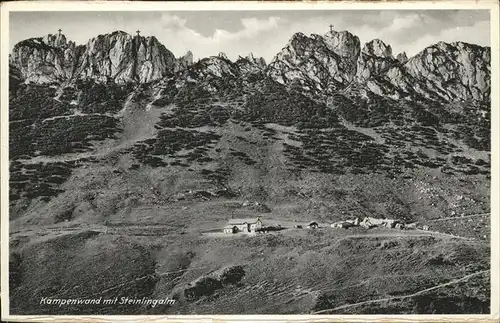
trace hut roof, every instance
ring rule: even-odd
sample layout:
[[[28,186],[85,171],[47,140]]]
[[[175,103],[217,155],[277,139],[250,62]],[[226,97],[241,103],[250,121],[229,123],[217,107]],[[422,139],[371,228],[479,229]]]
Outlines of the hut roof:
[[[230,219],[228,222],[228,224],[232,225],[243,224],[247,223],[248,224],[256,223],[256,222],[261,219],[257,217],[258,218],[250,218],[234,219]]]

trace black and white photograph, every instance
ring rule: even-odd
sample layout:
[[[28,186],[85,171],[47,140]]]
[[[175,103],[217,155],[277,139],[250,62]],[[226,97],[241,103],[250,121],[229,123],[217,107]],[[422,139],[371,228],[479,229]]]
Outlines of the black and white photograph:
[[[476,7],[360,7],[270,5],[255,3],[242,8],[204,3],[177,3],[172,9],[107,3],[106,9],[91,4],[78,10],[21,7],[11,3],[2,8],[2,51],[2,205],[2,262],[2,302],[2,317],[49,316],[167,315],[172,317],[261,316],[273,315],[316,318],[362,315],[449,315],[464,314],[492,319],[500,315],[492,295],[498,287],[497,249],[492,244],[498,237],[498,208],[492,207],[495,184],[493,150],[492,121],[498,112],[498,32],[498,2],[479,1]]]

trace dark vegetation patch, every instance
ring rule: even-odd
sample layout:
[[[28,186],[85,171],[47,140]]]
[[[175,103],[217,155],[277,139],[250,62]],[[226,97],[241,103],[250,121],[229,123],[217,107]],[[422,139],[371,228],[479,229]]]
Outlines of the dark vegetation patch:
[[[383,145],[374,143],[372,138],[361,133],[340,127],[332,130],[306,130],[301,132],[297,135],[292,135],[288,138],[302,143],[301,147],[294,146],[284,143],[284,153],[293,163],[295,169],[312,169],[326,173],[343,174],[347,172],[359,173],[380,171],[380,165],[389,163],[385,155],[389,149]]]
[[[246,153],[238,151],[231,151],[230,154],[235,157],[236,157],[240,160],[247,165],[251,165],[249,166],[256,164],[257,162],[250,157]]]
[[[98,141],[110,138],[115,138],[119,130],[119,120],[113,117],[96,114],[71,116],[77,108],[85,113],[94,113],[115,112],[120,108],[125,95],[124,91],[120,92],[112,86],[108,89],[103,85],[91,84],[89,88],[80,93],[81,105],[76,106],[71,104],[63,96],[59,100],[55,100],[56,90],[48,86],[42,85],[27,85],[19,86],[9,97],[9,107],[10,129],[9,140],[10,158],[14,159],[23,156],[33,156],[37,153],[43,155],[57,155],[66,153],[88,151],[92,146],[91,141]],[[68,96],[75,95],[77,90],[73,89],[65,89],[73,94],[67,93]]]
[[[26,120],[32,123],[36,120],[40,120],[51,117],[71,114],[71,106],[67,103],[55,100],[56,93],[56,89],[43,85],[23,85],[18,87],[16,91],[11,91],[9,98],[9,122],[13,121]]]
[[[22,198],[32,199],[40,197],[45,201],[51,200],[50,198],[59,194],[64,191],[58,188],[60,184],[66,181],[72,173],[70,164],[63,162],[49,163],[23,164],[14,160],[10,166],[10,201],[12,202]]]
[[[250,122],[267,123],[275,123],[287,126],[296,126],[301,129],[308,128],[322,128],[335,126],[338,122],[337,115],[322,103],[317,102],[298,92],[294,91],[289,91],[283,86],[275,82],[265,82],[262,91],[257,91],[249,96],[246,101],[241,110],[236,110],[233,115],[234,119]]]
[[[442,154],[449,154],[456,151],[457,147],[451,143],[445,140],[441,140],[439,137],[439,130],[433,127],[414,124],[397,127],[383,127],[374,129],[380,134],[387,144],[397,148],[405,148],[409,146],[433,149]]]
[[[486,103],[467,101],[465,102],[454,102],[446,104],[442,106],[431,106],[430,108],[435,115],[440,119],[441,123],[445,123],[452,126],[451,134],[454,138],[462,141],[467,145],[472,148],[483,151],[489,151],[491,148],[491,136],[490,132],[491,120],[491,109]]]
[[[390,99],[386,98],[378,97],[373,101],[369,102],[360,98],[350,98],[340,94],[334,94],[331,100],[331,104],[335,109],[339,117],[358,126],[367,127],[375,127],[390,123],[401,124],[403,121],[401,117],[402,115],[403,107]]]
[[[170,104],[175,104],[184,109],[190,107],[197,107],[201,105],[214,103],[218,101],[232,101],[237,102],[248,90],[243,87],[243,79],[227,75],[224,77],[218,77],[210,75],[204,75],[202,80],[198,74],[203,67],[197,64],[185,72],[184,77],[187,81],[179,87],[175,79],[169,79],[163,85],[163,89],[159,94],[159,98],[154,101],[153,105],[160,107],[166,106]]]
[[[468,146],[475,149],[485,151],[490,150],[490,120],[491,116],[489,107],[482,103],[474,102],[456,102],[443,104],[427,100],[421,102],[413,101],[394,100],[378,96],[372,96],[369,101],[358,97],[347,97],[338,93],[331,98],[330,103],[337,113],[339,117],[358,126],[365,127],[376,127],[377,131],[383,133],[388,144],[402,146],[408,143],[435,149],[444,155],[457,150],[457,147],[445,140],[439,139],[437,135],[439,133],[447,137],[462,141]]]
[[[52,198],[65,191],[59,188],[72,174],[72,169],[92,160],[88,159],[80,159],[80,160],[61,162],[24,164],[16,160],[11,161],[9,169],[10,178],[9,179],[9,202],[15,202],[22,198],[30,199],[41,198],[42,201],[48,202]]]
[[[339,126],[333,129],[306,129],[294,134],[289,135],[289,139],[300,142],[301,146],[295,146],[284,143],[284,153],[293,163],[291,170],[297,171],[302,169],[326,173],[340,174],[351,173],[355,174],[368,173],[386,173],[390,175],[399,173],[405,169],[413,169],[421,167],[435,169],[440,169],[444,173],[452,175],[458,173],[469,175],[489,174],[490,168],[489,161],[468,159],[459,155],[452,155],[461,152],[457,147],[445,139],[440,139],[440,131],[433,127],[414,124],[413,125],[385,127],[376,127],[375,131],[381,135],[384,143],[376,143],[373,138],[356,131]],[[430,156],[426,151],[436,152]]]
[[[152,105],[159,106],[165,106],[171,104],[175,104],[175,106],[169,114],[162,114],[158,123],[155,127],[159,129],[164,128],[172,128],[179,127],[192,128],[206,126],[220,126],[225,124],[230,118],[230,112],[227,107],[215,103],[219,94],[212,93],[200,85],[189,83],[178,90],[174,81],[170,81],[162,91],[160,98],[154,101]]]
[[[199,105],[184,105],[179,107],[175,107],[171,113],[172,114],[164,114],[159,118],[161,119],[157,127],[166,128],[184,127],[189,128],[193,128],[205,126],[221,126],[225,124],[230,117],[229,111],[223,106],[213,104],[211,105],[205,105],[201,104]]]
[[[90,115],[88,116],[76,116],[69,118],[61,118],[45,121],[40,124],[35,124],[32,130],[32,149],[39,152],[42,155],[58,155],[66,153],[84,152],[92,149],[92,141],[101,141],[107,139],[117,139],[117,133],[121,131],[118,127],[119,125],[119,120],[113,117],[97,115]]]
[[[184,296],[187,301],[191,302],[199,300],[200,298],[212,296],[219,290],[229,285],[238,285],[241,280],[245,275],[245,271],[243,266],[238,265],[222,269],[223,270],[201,277],[197,280],[189,285],[184,291]]]
[[[103,83],[98,83],[91,81],[84,81],[80,80],[76,82],[75,87],[68,87],[64,89],[60,100],[73,100],[77,99],[78,105],[77,107],[81,112],[89,114],[94,113],[115,113],[121,110],[128,95],[132,90],[132,85],[119,85],[113,82]]]
[[[202,132],[191,130],[191,131],[180,129],[165,129],[159,131],[157,137],[145,140],[134,145],[133,156],[142,163],[155,167],[160,167],[168,165],[163,161],[162,157],[168,157],[177,159],[173,162],[173,166],[182,166],[186,167],[195,162],[202,164],[212,160],[207,153],[219,139],[221,137],[213,132]],[[183,150],[184,154],[178,154]]]

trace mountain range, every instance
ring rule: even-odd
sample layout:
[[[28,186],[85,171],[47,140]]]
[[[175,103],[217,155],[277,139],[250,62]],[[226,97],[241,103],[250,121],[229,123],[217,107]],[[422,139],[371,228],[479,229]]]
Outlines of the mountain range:
[[[102,314],[208,314],[292,314],[330,311],[334,313],[484,313],[489,311],[489,275],[490,146],[491,48],[460,42],[439,42],[408,58],[405,53],[393,53],[391,46],[378,39],[362,44],[357,36],[347,31],[330,31],[323,35],[296,33],[269,62],[252,54],[231,60],[223,53],[194,61],[191,51],[178,58],[154,36],[146,37],[114,31],[78,45],[59,34],[24,40],[15,45],[9,58],[10,266],[11,313],[36,314],[95,314],[95,308],[46,307],[39,303],[44,294],[67,298],[100,294],[112,298],[119,294],[161,298],[169,294],[177,303],[169,309],[119,306],[98,308]],[[402,232],[353,229],[338,232],[323,224],[366,216],[426,224],[430,232]],[[287,230],[245,238],[217,236],[230,218],[247,218],[261,216],[264,223],[283,226]],[[320,223],[321,230],[297,229],[313,220]]]
[[[227,71],[231,76],[260,71],[278,83],[288,85],[296,83],[311,91],[331,93],[357,85],[361,85],[373,93],[397,99],[418,96],[439,100],[489,100],[490,87],[490,48],[460,42],[448,43],[442,42],[428,47],[408,60],[404,52],[394,57],[390,46],[377,38],[361,46],[359,38],[346,31],[332,31],[322,36],[314,34],[309,36],[297,32],[268,65],[261,58],[257,59],[251,55],[236,62],[229,61],[223,53],[218,57],[225,59],[212,63],[210,68],[221,78]],[[76,45],[61,34],[29,39],[16,44],[10,58],[10,63],[20,70],[26,81],[43,84],[89,78],[102,82],[109,80],[121,84],[130,82],[147,83],[173,76],[193,65],[193,57],[190,52],[178,59],[155,37],[133,36],[120,30],[110,34],[100,35],[89,40],[86,45]]]

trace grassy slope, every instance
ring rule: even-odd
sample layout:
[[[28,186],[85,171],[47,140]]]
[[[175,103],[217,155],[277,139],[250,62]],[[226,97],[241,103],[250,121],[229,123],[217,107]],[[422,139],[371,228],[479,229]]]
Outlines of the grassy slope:
[[[107,234],[80,233],[67,235],[42,242],[27,243],[19,251],[22,260],[18,266],[21,273],[20,288],[14,290],[13,312],[34,313],[90,313],[93,309],[66,307],[52,309],[37,304],[41,296],[48,295],[55,297],[81,297],[91,295],[110,297],[118,295],[159,298],[170,296],[179,300],[173,307],[142,308],[138,306],[124,307],[93,307],[102,313],[178,313],[274,314],[281,313],[307,313],[386,297],[408,295],[488,268],[489,252],[486,244],[442,236],[415,236],[406,234],[397,237],[387,230],[334,230],[326,228],[317,231],[301,230],[252,237],[208,238],[195,234],[178,235],[171,232],[153,236],[136,235],[118,229]],[[193,300],[186,299],[184,292],[190,284],[216,270],[237,265],[242,265],[245,274],[239,282],[219,288],[205,288],[205,296]],[[480,306],[466,309],[475,312],[486,311],[488,304],[488,285],[486,279],[476,293],[462,294],[458,291],[434,290],[438,293],[437,304],[442,300],[460,302],[467,296]],[[391,304],[397,311],[429,312],[422,299],[405,299],[403,304]],[[438,313],[455,311],[459,312],[463,309],[456,305],[437,309]],[[370,311],[383,311],[385,304],[371,304]],[[148,278],[146,283],[141,281],[153,270],[157,272],[156,278]]]

